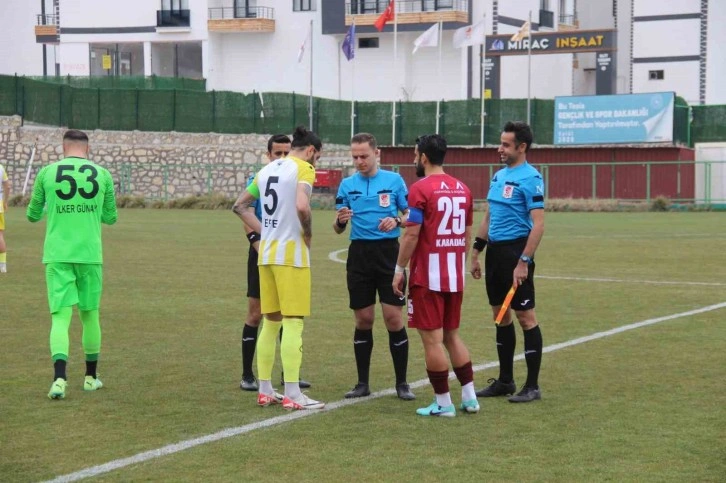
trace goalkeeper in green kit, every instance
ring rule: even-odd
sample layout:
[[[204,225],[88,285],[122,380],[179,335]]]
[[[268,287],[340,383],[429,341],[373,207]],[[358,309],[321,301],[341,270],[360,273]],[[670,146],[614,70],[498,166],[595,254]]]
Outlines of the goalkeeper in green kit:
[[[99,309],[102,290],[103,266],[101,224],[115,224],[117,217],[113,179],[108,171],[87,159],[89,151],[88,136],[80,130],[68,130],[63,137],[64,159],[42,168],[35,181],[31,200],[27,209],[27,218],[32,222],[40,221],[46,208],[47,220],[43,259],[45,265],[49,307],[51,315],[50,350],[54,366],[55,376],[48,397],[52,399],[64,399],[67,384],[66,365],[69,354],[69,329],[74,305],[78,305],[79,313],[83,328],[82,343],[86,361],[86,373],[83,389],[91,392],[104,386],[96,373],[101,343]]]

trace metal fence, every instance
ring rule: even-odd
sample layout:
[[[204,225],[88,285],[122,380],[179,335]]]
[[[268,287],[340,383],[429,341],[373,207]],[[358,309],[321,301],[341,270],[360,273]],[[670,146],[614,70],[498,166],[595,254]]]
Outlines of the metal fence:
[[[293,93],[242,93],[223,91],[204,91],[203,81],[168,78],[137,78],[144,84],[134,86],[132,77],[63,77],[40,80],[22,77],[0,75],[0,115],[19,115],[31,122],[82,129],[236,133],[265,133],[292,132],[297,124],[308,124],[309,96]],[[392,145],[393,106],[392,102],[355,102],[353,122],[351,127],[351,102],[321,98],[313,98],[313,128],[326,143],[345,144],[349,142],[351,130],[374,132],[381,145]],[[726,141],[726,106],[688,106],[677,103],[674,116],[674,139],[676,144],[692,146],[696,142]],[[439,132],[446,137],[450,145],[479,146],[481,128],[480,99],[442,101],[439,116]],[[410,102],[398,101],[396,107],[396,140],[398,145],[410,145],[422,132],[434,132],[437,124],[436,102]],[[498,144],[501,126],[507,121],[527,118],[527,101],[523,99],[492,99],[486,101],[484,128],[486,144]],[[531,122],[535,136],[535,143],[546,145],[553,143],[554,100],[534,99],[531,105]]]
[[[625,163],[560,163],[534,164],[544,177],[547,197],[553,199],[616,200],[626,202],[651,202],[659,197],[680,203],[720,205],[726,206],[726,160],[705,162],[681,161]],[[165,200],[188,196],[220,193],[230,197],[237,196],[244,187],[247,178],[260,169],[259,165],[168,164],[152,163],[138,164],[118,163],[106,165],[115,177],[118,194]],[[479,201],[486,199],[490,180],[501,165],[497,164],[446,164],[446,172],[462,180],[469,186],[475,199]],[[343,178],[353,174],[354,168],[349,160],[336,159],[322,164],[318,169],[339,170]],[[413,165],[382,166],[400,173],[409,186],[417,180]],[[325,190],[335,195],[337,185]]]

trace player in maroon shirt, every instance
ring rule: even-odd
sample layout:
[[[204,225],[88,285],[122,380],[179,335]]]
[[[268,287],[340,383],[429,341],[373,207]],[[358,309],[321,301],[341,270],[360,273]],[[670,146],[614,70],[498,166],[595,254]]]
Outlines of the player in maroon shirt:
[[[417,175],[423,178],[410,187],[408,199],[410,211],[400,246],[393,284],[394,293],[403,297],[406,264],[410,263],[410,275],[408,301],[409,327],[418,329],[424,346],[427,372],[435,393],[435,400],[430,406],[416,410],[418,415],[453,417],[456,412],[449,390],[447,350],[457,378],[462,386],[461,411],[474,414],[480,409],[474,390],[472,365],[468,350],[459,335],[459,330],[466,266],[466,256],[469,251],[473,218],[473,204],[470,190],[465,184],[444,172],[443,165],[447,147],[445,139],[440,134],[421,136],[416,142],[414,163]]]

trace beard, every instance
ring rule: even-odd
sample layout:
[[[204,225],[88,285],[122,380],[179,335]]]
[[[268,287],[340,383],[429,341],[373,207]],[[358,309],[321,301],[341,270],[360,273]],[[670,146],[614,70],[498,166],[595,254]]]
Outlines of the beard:
[[[417,177],[421,178],[425,176],[425,171],[424,166],[420,163],[416,163],[415,166],[415,170]]]

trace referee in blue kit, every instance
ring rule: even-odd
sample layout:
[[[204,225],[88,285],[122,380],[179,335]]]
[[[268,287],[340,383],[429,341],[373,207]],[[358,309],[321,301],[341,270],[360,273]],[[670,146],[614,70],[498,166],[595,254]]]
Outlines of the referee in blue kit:
[[[533,134],[529,125],[523,122],[509,122],[504,126],[498,151],[505,166],[496,173],[492,179],[487,197],[489,208],[480,226],[473,244],[471,274],[478,280],[482,274],[479,254],[488,246],[485,259],[485,286],[494,317],[496,317],[510,288],[516,285],[516,291],[511,303],[524,335],[524,352],[527,368],[527,379],[520,392],[508,399],[514,403],[525,403],[540,399],[541,395],[538,380],[542,356],[543,340],[535,312],[534,255],[544,233],[544,183],[541,174],[527,162],[527,154],[533,142]],[[475,393],[479,397],[494,397],[512,394],[517,390],[513,375],[513,361],[516,343],[516,336],[510,310],[507,311],[501,322],[496,328],[496,343],[500,366],[499,379],[489,379],[490,385]]]
[[[336,199],[336,218],[332,227],[337,234],[342,234],[351,222],[350,244],[346,266],[350,308],[354,311],[355,327],[353,342],[359,382],[344,396],[349,399],[370,395],[369,373],[373,344],[373,326],[375,315],[376,293],[378,295],[389,338],[389,346],[395,371],[397,396],[404,400],[416,399],[406,381],[409,345],[401,309],[405,304],[405,298],[394,295],[392,288],[395,267],[398,255],[400,229],[408,213],[407,188],[401,176],[394,172],[379,169],[378,162],[379,152],[375,137],[367,133],[359,133],[351,138],[351,153],[357,173],[344,179],[340,185]]]

